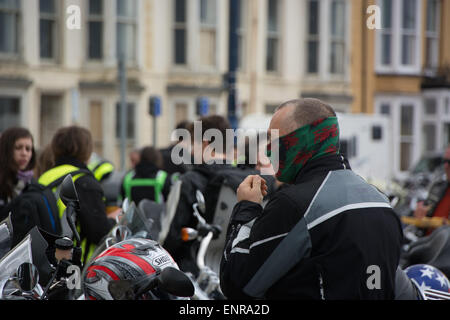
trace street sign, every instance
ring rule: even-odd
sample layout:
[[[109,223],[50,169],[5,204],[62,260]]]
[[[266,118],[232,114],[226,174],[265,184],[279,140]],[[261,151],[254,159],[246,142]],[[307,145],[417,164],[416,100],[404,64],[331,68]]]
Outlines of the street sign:
[[[209,101],[207,97],[199,97],[197,100],[197,115],[200,116],[207,116],[209,113]]]
[[[152,96],[150,97],[149,108],[149,114],[153,117],[157,117],[161,116],[162,112],[162,102],[160,97],[158,96]]]

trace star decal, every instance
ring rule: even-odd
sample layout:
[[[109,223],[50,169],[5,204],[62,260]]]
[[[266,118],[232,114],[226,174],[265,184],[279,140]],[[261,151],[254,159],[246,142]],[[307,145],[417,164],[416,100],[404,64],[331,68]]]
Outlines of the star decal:
[[[422,282],[419,288],[421,292],[423,292],[428,289],[430,289],[432,288],[428,286],[424,283],[426,282]]]
[[[421,277],[425,277],[426,276],[430,278],[431,280],[433,277],[434,272],[430,269],[429,268],[425,268],[420,270],[422,273]]]
[[[446,278],[442,275],[438,274],[436,278],[436,280],[440,282],[441,287],[445,287],[446,283]]]

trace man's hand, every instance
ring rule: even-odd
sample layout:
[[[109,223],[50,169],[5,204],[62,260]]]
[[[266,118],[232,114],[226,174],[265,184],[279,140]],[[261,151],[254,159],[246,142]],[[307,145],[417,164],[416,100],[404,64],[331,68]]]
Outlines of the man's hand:
[[[416,209],[414,213],[414,217],[418,218],[420,219],[425,217],[430,209],[431,209],[431,206],[425,206],[423,201],[421,201],[417,203],[417,205]]]
[[[256,202],[254,203],[262,204],[263,199],[267,194],[267,190],[268,188],[265,180],[257,175],[250,175],[242,182],[237,191],[238,202],[246,200],[247,201]]]

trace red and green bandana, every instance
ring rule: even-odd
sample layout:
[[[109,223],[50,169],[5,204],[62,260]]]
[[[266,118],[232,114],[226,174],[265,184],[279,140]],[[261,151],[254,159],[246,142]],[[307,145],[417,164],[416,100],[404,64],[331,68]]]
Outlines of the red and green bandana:
[[[328,154],[337,154],[339,151],[339,127],[337,117],[330,117],[317,120],[311,124],[302,127],[278,139],[279,153],[279,163],[276,177],[279,181],[287,183],[293,183],[298,173],[305,164],[310,160],[315,159]],[[267,146],[267,155],[273,162],[271,148],[272,143]]]

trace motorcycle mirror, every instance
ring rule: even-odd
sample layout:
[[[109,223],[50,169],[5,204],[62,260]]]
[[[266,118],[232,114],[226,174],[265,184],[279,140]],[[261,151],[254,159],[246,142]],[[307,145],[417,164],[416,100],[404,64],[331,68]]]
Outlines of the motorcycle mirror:
[[[203,193],[199,190],[197,190],[196,193],[196,197],[199,210],[203,213],[207,212],[206,211],[205,200]]]
[[[126,226],[122,225],[119,225],[115,227],[114,228],[112,231],[113,236],[115,237],[117,242],[120,242],[125,240],[132,236],[132,233],[130,229]]]
[[[33,291],[36,287],[38,283],[39,279],[39,274],[38,270],[36,266],[30,263],[23,263],[18,267],[17,274],[17,281],[20,288],[23,292],[29,292]]]
[[[172,267],[166,267],[161,273],[158,278],[159,282],[159,287],[168,293],[180,297],[191,297],[194,295],[195,291],[194,287],[191,281],[187,275],[181,271]]]
[[[127,212],[130,206],[130,202],[128,198],[125,198],[122,204],[122,212],[125,213]]]
[[[60,197],[65,206],[68,206],[69,203],[74,202],[79,202],[79,200],[77,192],[71,175],[67,175],[61,184]]]

